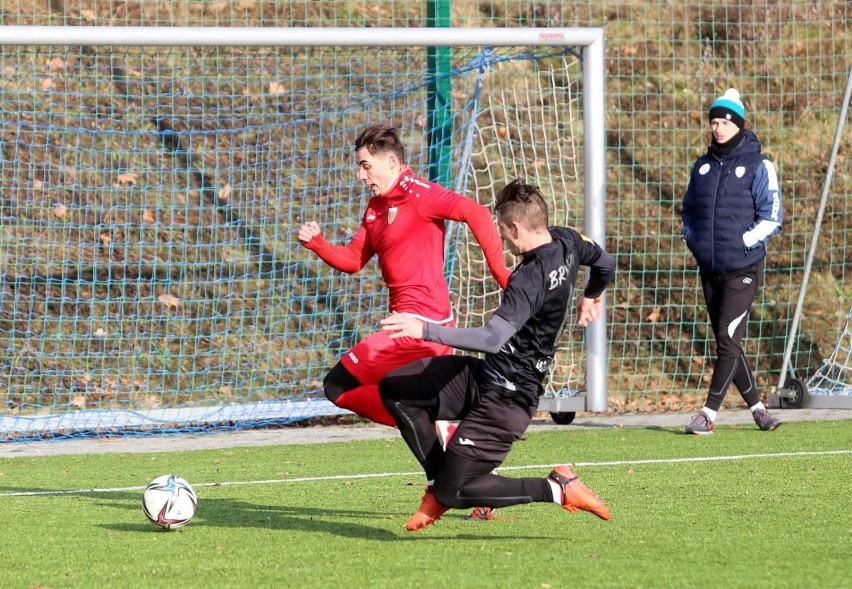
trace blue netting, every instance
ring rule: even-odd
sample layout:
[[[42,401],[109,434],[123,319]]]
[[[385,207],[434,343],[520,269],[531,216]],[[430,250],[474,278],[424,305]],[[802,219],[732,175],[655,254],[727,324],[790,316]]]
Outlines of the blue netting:
[[[470,140],[479,106],[476,82],[485,70],[540,67],[566,52],[470,48],[453,50],[450,72],[429,72],[426,48],[369,49],[301,48],[1,48],[6,83],[0,87],[2,265],[0,269],[0,397],[6,401],[0,417],[0,435],[8,439],[44,436],[161,432],[286,423],[343,412],[323,399],[321,378],[341,353],[373,328],[386,310],[386,294],[375,262],[353,279],[332,271],[296,242],[300,223],[317,219],[330,242],[343,243],[357,229],[367,196],[356,182],[352,145],[357,132],[368,122],[390,119],[401,128],[412,167],[424,175],[429,164],[426,125],[429,77],[451,76],[454,135],[445,147],[451,152]],[[515,150],[501,153],[480,140],[480,153],[457,161],[458,189],[489,204],[494,180],[468,179],[472,157],[492,166],[502,158],[517,166]],[[450,254],[463,260],[454,272],[486,279],[474,246],[461,242]],[[494,294],[479,285],[479,316],[494,305]],[[477,133],[494,126],[493,116],[486,113]]]

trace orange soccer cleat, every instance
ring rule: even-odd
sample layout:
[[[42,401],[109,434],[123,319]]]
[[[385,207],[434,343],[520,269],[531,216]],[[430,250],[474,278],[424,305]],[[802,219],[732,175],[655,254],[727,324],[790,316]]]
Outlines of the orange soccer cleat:
[[[601,498],[593,491],[585,485],[567,465],[561,465],[555,467],[548,477],[560,486],[563,493],[561,506],[574,514],[578,509],[590,512],[602,519],[611,520],[611,514],[609,509]]]
[[[420,506],[415,514],[413,514],[406,524],[407,531],[415,531],[426,527],[432,524],[440,518],[449,508],[442,505],[436,499],[431,485],[428,485],[424,494]]]

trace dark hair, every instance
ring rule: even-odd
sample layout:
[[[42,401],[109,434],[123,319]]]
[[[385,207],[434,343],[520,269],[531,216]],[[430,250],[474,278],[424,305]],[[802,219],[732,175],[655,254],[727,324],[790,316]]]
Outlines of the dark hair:
[[[521,222],[532,230],[539,230],[548,228],[548,207],[538,186],[529,184],[521,179],[515,179],[500,190],[496,196],[495,213],[500,221],[506,224],[513,222]]]
[[[355,152],[365,147],[369,153],[374,156],[382,154],[392,153],[396,155],[400,163],[405,163],[405,149],[400,137],[397,129],[391,125],[386,123],[378,123],[367,126],[357,137],[355,143]]]

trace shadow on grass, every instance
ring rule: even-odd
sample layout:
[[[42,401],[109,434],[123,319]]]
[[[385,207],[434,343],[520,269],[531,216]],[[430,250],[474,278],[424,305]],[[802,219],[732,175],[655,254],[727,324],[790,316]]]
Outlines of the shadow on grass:
[[[200,498],[198,510],[188,526],[197,527],[201,526],[287,530],[333,534],[338,536],[387,541],[398,541],[401,535],[375,526],[353,523],[351,519],[361,519],[375,521],[386,518],[388,514],[371,511],[295,506],[264,505],[223,498],[206,498]],[[0,487],[0,495],[78,497],[88,499],[105,508],[134,513],[121,522],[117,517],[115,523],[95,524],[105,529],[127,532],[156,533],[165,531],[146,521],[141,508],[141,492],[77,490],[73,491],[11,487]],[[404,524],[400,517],[400,528]]]
[[[584,422],[573,429],[578,430],[588,429],[592,430],[596,429],[609,430],[637,430],[641,429],[654,431],[658,431],[666,433],[683,433],[685,426],[675,425],[668,425],[664,426],[656,425],[624,425],[614,424],[610,422]]]
[[[326,534],[343,537],[380,541],[425,540],[467,539],[480,541],[491,539],[502,541],[506,539],[505,534],[490,535],[474,533],[481,525],[491,526],[499,524],[492,522],[468,522],[471,531],[459,533],[455,527],[441,530],[441,522],[429,530],[412,533],[404,531],[405,518],[382,512],[320,507],[267,505],[223,498],[205,498],[199,499],[199,509],[187,527],[240,528],[253,528]],[[121,491],[67,490],[0,487],[0,495],[18,493],[24,496],[58,496],[90,499],[95,506],[127,513],[126,517],[114,517],[115,522],[93,524],[97,527],[109,530],[136,533],[174,533],[186,528],[164,530],[145,520],[141,506],[141,492]],[[399,531],[389,530],[379,526],[354,522],[351,520],[365,520],[371,522],[391,520],[394,527],[398,527]],[[524,535],[523,539],[536,539],[551,540],[556,538],[548,536],[532,537]],[[463,511],[449,512],[444,519],[450,520]]]
[[[388,513],[371,511],[326,508],[322,507],[265,505],[221,498],[204,499],[203,505],[189,525],[194,527],[205,526],[220,528],[253,528],[326,534],[340,537],[397,542],[401,540],[443,540],[447,538],[487,540],[490,536],[466,533],[458,534],[456,528],[436,529],[414,533],[406,532],[403,527],[407,517],[391,517]],[[125,523],[104,525],[105,528],[122,531],[140,531],[140,526]],[[390,522],[398,531],[367,523],[376,521]],[[471,530],[477,529],[484,522],[470,522]],[[496,540],[505,540],[504,536],[499,535],[492,538]],[[552,537],[541,537],[548,540],[556,539]],[[352,520],[365,520],[364,524]],[[439,536],[435,533],[446,532]]]
[[[641,429],[661,433],[671,434],[680,436],[685,434],[686,436],[685,427],[668,426],[647,426]]]

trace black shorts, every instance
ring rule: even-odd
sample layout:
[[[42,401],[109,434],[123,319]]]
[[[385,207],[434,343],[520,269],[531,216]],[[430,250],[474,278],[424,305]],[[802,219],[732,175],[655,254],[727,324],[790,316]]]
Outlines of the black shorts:
[[[404,399],[405,404],[427,410],[432,421],[441,420],[461,421],[448,446],[448,450],[472,461],[502,462],[510,450],[512,443],[523,436],[536,409],[524,396],[512,397],[502,396],[498,390],[484,385],[481,376],[482,360],[473,356],[453,355],[426,358],[391,372],[379,386],[384,398]]]
[[[476,389],[477,397],[469,406],[448,446],[447,450],[470,460],[478,461],[502,463],[511,449],[513,443],[524,435],[531,421],[536,408],[528,404],[525,399],[502,396],[496,391],[486,388],[479,389],[478,383],[470,389]]]

